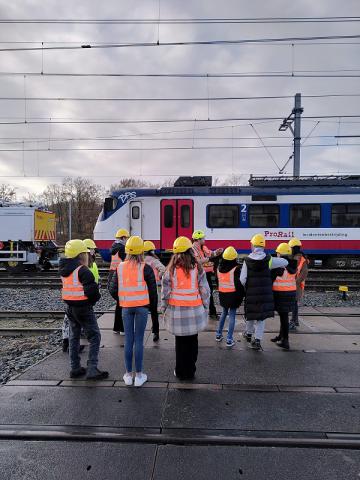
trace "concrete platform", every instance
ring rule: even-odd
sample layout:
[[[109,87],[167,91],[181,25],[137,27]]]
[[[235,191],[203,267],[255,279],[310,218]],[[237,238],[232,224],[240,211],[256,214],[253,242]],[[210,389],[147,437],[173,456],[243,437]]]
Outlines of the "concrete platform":
[[[196,377],[193,382],[180,382],[173,375],[175,357],[173,337],[162,329],[159,343],[152,342],[149,320],[145,340],[144,365],[149,381],[143,388],[126,387],[122,379],[124,371],[123,348],[125,338],[112,333],[113,314],[106,314],[99,320],[102,330],[100,367],[109,370],[111,376],[105,381],[69,380],[69,356],[59,351],[32,367],[0,389],[0,478],[23,479],[131,478],[136,479],[229,479],[337,479],[358,478],[360,473],[360,450],[351,450],[351,440],[360,446],[360,337],[357,317],[339,317],[316,317],[316,309],[308,309],[309,316],[303,318],[298,332],[290,336],[292,351],[283,351],[269,340],[280,324],[278,318],[268,321],[263,353],[252,351],[237,332],[235,347],[230,350],[214,341],[215,322],[210,322],[208,329],[199,336],[199,354]],[[244,320],[238,315],[236,331],[242,333]],[[250,446],[247,439],[254,437],[259,441],[258,446]],[[268,445],[271,439],[281,439],[282,444]],[[222,444],[224,438],[234,439],[227,447]],[[84,366],[87,358],[87,346],[82,356]],[[198,445],[194,439],[204,438]]]

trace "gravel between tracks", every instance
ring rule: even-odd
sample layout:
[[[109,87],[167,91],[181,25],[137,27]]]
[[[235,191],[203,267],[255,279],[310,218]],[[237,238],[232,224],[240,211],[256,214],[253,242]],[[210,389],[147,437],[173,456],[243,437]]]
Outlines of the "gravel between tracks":
[[[0,384],[6,383],[11,377],[32,365],[45,357],[60,347],[61,341],[61,332],[47,335],[24,337],[26,338],[4,337],[0,337]],[[48,289],[30,290],[32,289],[13,289],[9,288],[0,290],[0,306],[1,310],[22,310],[26,311],[53,310],[62,310],[64,306],[58,290]],[[325,307],[339,307],[360,306],[360,293],[350,293],[348,301],[342,301],[339,293],[306,292],[303,304],[304,306]],[[114,306],[114,301],[106,290],[102,288],[101,293],[102,297],[96,306],[96,310],[107,310]]]

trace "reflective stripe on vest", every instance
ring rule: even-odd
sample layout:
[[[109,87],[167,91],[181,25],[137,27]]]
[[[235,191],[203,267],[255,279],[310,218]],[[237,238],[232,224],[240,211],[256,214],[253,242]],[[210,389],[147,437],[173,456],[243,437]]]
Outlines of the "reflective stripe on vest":
[[[111,256],[110,272],[111,271],[115,271],[122,261],[118,254],[117,253]]]
[[[234,276],[236,267],[233,268],[233,269],[226,273],[222,273],[218,271],[217,273],[219,285],[218,287],[218,291],[224,293],[231,293],[236,292],[235,281]]]
[[[198,284],[198,272],[197,268],[191,269],[189,276],[186,276],[184,270],[180,268],[176,268],[173,275],[171,279],[171,291],[169,299],[169,304],[175,306],[185,306],[189,307],[194,306],[198,306],[202,305],[202,301],[200,296]]]
[[[144,271],[145,263],[138,264],[128,261],[120,263],[117,269],[118,285],[118,291],[119,305],[123,307],[131,307],[144,306],[149,304],[149,297],[147,285],[144,278]]]
[[[277,276],[273,284],[273,291],[296,291],[296,274],[291,274],[285,269],[283,274],[281,277]]]
[[[302,255],[297,266],[297,269],[296,276],[299,276],[303,266],[307,261]],[[300,286],[303,291],[305,288],[305,280],[300,283]]]
[[[69,301],[82,301],[88,299],[84,292],[83,286],[79,280],[79,272],[81,265],[74,270],[70,276],[66,277],[61,277],[63,287],[62,290],[62,299]]]

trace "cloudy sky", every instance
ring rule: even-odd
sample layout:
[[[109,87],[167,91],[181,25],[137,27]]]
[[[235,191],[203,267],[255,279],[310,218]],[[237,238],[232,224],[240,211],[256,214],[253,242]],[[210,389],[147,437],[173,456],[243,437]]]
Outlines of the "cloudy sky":
[[[327,42],[272,44],[166,46],[68,50],[0,52],[0,183],[7,182],[17,186],[19,195],[26,192],[40,193],[48,183],[60,182],[64,176],[86,176],[106,186],[125,176],[143,176],[146,180],[159,181],[171,175],[212,175],[222,178],[234,174],[246,181],[250,174],[277,174],[292,153],[292,137],[290,132],[278,132],[279,120],[262,120],[267,117],[285,117],[292,111],[294,94],[300,92],[303,96],[304,115],[315,119],[303,119],[301,174],[360,173],[359,138],[335,139],[335,135],[360,135],[360,118],[340,118],[346,115],[359,115],[360,96],[313,98],[304,96],[331,94],[360,94],[359,78],[298,78],[294,77],[190,78],[33,76],[29,73],[133,73],[140,74],[163,73],[209,73],[308,72],[312,74],[319,71],[360,74],[360,38],[338,45]],[[130,43],[153,42],[179,42],[360,34],[359,22],[338,23],[167,25],[152,25],[0,24],[0,49],[20,47],[65,46],[100,43]],[[160,0],[160,19],[204,18],[358,16],[360,12],[358,0],[297,0],[248,1]],[[157,19],[159,15],[159,0],[54,1],[0,0],[0,19]],[[50,98],[202,98],[206,100],[147,101],[30,100],[34,98]],[[290,96],[280,99],[207,101],[207,97],[250,97],[254,96]],[[134,120],[171,120],[189,121],[166,123],[123,123]],[[207,120],[253,118],[259,120],[201,121]],[[325,115],[335,116],[330,119],[316,119]],[[285,172],[293,173],[290,162]],[[20,98],[4,101],[3,97]],[[93,123],[115,121],[120,123]]]

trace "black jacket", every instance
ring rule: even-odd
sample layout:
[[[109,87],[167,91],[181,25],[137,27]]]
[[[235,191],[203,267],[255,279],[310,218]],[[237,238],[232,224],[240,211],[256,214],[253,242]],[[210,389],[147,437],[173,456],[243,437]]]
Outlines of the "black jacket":
[[[219,292],[219,298],[221,306],[227,308],[238,308],[241,304],[244,297],[244,289],[240,281],[240,266],[236,260],[230,261],[221,258],[217,272],[223,273],[227,273],[235,267],[236,267],[234,274],[234,280],[235,284],[236,292],[231,292],[227,293],[223,292]]]
[[[263,320],[274,316],[274,305],[272,287],[271,271],[269,267],[270,255],[266,255],[266,257],[260,260],[256,260],[248,257],[245,260],[247,268],[246,295],[245,300],[245,314],[246,320]]]
[[[154,273],[152,267],[146,264],[145,263],[144,272],[144,279],[147,285],[149,296],[151,306],[157,304],[157,286]],[[117,271],[115,271],[110,281],[109,280],[108,288],[109,292],[114,299],[118,302],[118,278]]]
[[[118,254],[118,255],[122,261],[124,261],[126,257],[125,249],[125,245],[122,243],[118,242],[114,242],[111,247],[111,255],[113,255]]]
[[[293,311],[295,305],[296,297],[296,287],[294,291],[274,291],[274,306],[275,310],[279,313],[287,313]],[[286,268],[287,272],[291,274],[296,274],[297,268],[297,261],[287,256],[283,258],[285,258],[289,261],[288,265]],[[273,282],[278,276],[280,277],[284,274],[285,269],[279,268],[271,271]]]
[[[70,301],[64,301],[69,305],[74,306],[95,305],[97,301],[101,298],[98,285],[95,281],[94,277],[91,271],[86,266],[82,266],[79,271],[79,281],[83,286],[85,295],[88,297],[88,300]],[[66,277],[70,276],[75,269],[80,266],[80,262],[77,258],[73,259],[61,258],[59,264],[59,272],[61,277]]]

